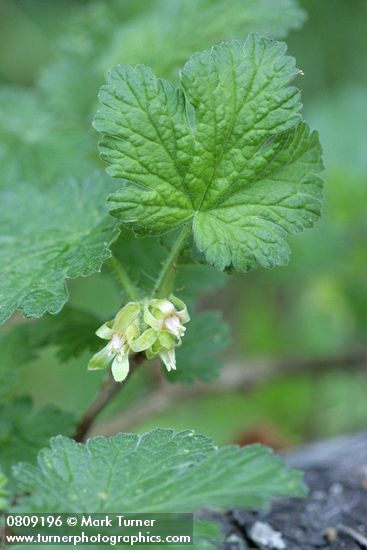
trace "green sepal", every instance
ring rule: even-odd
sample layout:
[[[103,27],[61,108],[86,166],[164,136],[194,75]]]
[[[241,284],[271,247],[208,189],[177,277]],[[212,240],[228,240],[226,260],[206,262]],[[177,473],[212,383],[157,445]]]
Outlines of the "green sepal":
[[[124,334],[129,326],[137,319],[141,308],[140,304],[136,302],[130,302],[120,309],[115,318],[112,327],[114,332],[116,332],[120,334]]]
[[[114,321],[108,321],[98,328],[95,334],[100,338],[102,339],[109,340],[112,338],[113,332],[112,328],[113,322]]]
[[[88,364],[88,370],[96,370],[103,369],[107,368],[111,360],[111,356],[109,354],[109,350],[108,345],[95,354],[93,356],[90,360]]]
[[[144,351],[148,349],[153,345],[157,338],[157,334],[154,330],[150,328],[141,334],[138,338],[131,342],[130,346],[132,350],[137,353],[138,352]]]

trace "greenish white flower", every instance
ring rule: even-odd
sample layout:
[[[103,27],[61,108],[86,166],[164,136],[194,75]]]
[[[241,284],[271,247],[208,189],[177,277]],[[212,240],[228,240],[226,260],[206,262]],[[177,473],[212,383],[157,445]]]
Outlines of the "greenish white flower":
[[[184,326],[190,319],[186,306],[183,301],[172,295],[169,299],[154,299],[147,303],[144,309],[144,322],[156,332],[157,336],[156,341],[146,352],[147,358],[152,358],[158,355],[165,365],[168,371],[175,370],[176,368],[175,348],[181,344],[181,340],[185,333],[186,327]]]
[[[112,363],[112,373],[115,380],[121,383],[129,374],[129,351],[136,353],[144,351],[147,358],[151,359],[159,356],[169,371],[176,369],[175,348],[180,345],[186,330],[185,324],[190,320],[185,303],[173,295],[169,299],[153,299],[144,303],[140,302],[130,302],[121,308],[114,319],[103,324],[96,332],[97,336],[108,341],[107,345],[94,355],[91,359],[88,366],[89,370],[103,369]]]
[[[91,358],[88,366],[89,370],[104,369],[112,362],[112,373],[115,380],[121,382],[126,379],[129,372],[129,351],[138,352],[143,351],[151,347],[156,339],[156,333],[150,327],[141,334],[140,333],[139,315],[141,310],[141,305],[136,302],[128,302],[117,314],[114,320],[106,322],[96,331],[96,335],[105,340],[109,340],[108,344]]]
[[[183,337],[186,330],[184,326],[190,319],[186,306],[183,301],[171,295],[170,299],[152,299],[146,306],[144,312],[144,321],[156,331],[166,330],[173,335],[179,340]]]

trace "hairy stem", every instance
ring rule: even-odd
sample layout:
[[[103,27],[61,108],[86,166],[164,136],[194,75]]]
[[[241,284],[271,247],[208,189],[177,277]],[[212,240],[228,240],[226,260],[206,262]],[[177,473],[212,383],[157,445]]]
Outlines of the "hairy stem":
[[[138,292],[135,286],[132,282],[128,274],[121,263],[116,257],[112,256],[108,261],[109,265],[115,273],[122,287],[125,291],[130,300],[135,301],[139,300]]]
[[[152,297],[165,297],[171,293],[175,274],[176,262],[191,231],[191,224],[188,224],[183,227],[174,244],[167,258],[164,263],[155,283],[152,295]]]
[[[83,442],[85,441],[89,431],[98,416],[121,390],[133,372],[145,359],[144,355],[140,353],[137,354],[132,355],[130,361],[130,371],[127,380],[122,384],[115,381],[112,376],[111,372],[104,378],[100,387],[98,393],[81,418],[76,427],[73,439],[78,442]]]

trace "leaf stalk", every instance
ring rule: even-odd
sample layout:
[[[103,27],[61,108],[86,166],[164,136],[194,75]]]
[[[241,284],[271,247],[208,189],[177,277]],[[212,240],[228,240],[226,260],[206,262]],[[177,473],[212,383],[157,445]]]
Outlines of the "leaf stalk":
[[[188,224],[183,227],[176,240],[169,254],[164,263],[155,283],[154,288],[152,293],[152,297],[165,298],[173,291],[173,286],[175,275],[177,260],[184,246],[191,231],[191,224]]]
[[[122,287],[125,291],[129,299],[133,301],[139,301],[139,294],[137,289],[131,280],[127,272],[119,260],[116,257],[112,256],[108,261],[109,265],[115,273]]]

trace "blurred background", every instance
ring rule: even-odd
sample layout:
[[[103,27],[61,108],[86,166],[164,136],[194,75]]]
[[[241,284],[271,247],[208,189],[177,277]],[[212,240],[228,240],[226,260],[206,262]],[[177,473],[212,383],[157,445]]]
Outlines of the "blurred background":
[[[192,52],[228,38],[244,39],[250,29],[287,40],[289,51],[305,74],[297,83],[302,89],[306,121],[319,130],[324,150],[326,188],[323,219],[312,229],[291,239],[292,256],[289,266],[270,270],[257,270],[246,275],[218,276],[209,292],[200,299],[200,308],[221,309],[230,326],[231,344],[222,359],[229,369],[246,371],[257,381],[249,387],[222,387],[210,392],[203,388],[195,392],[183,390],[180,399],[156,404],[143,419],[136,414],[136,399],[149,394],[156,381],[142,370],[102,415],[100,430],[104,433],[109,417],[119,426],[139,431],[154,427],[192,428],[214,438],[217,443],[261,441],[280,448],[341,433],[367,428],[367,252],[366,248],[367,226],[367,3],[363,0],[327,0],[277,1],[278,7],[257,14],[256,2],[241,0],[132,1],[42,0],[0,0],[0,162],[2,178],[8,182],[28,181],[44,187],[63,177],[83,175],[92,166],[98,167],[97,135],[90,127],[104,73],[112,64],[142,62],[152,66],[159,76],[176,79],[179,68]],[[85,371],[90,351],[61,359],[52,339],[34,352],[27,336],[17,335],[13,329],[24,321],[16,315],[2,330],[0,344],[0,376],[4,403],[15,395],[31,394],[36,412],[46,405],[55,405],[77,417],[83,412],[99,388],[101,374]],[[110,316],[119,302],[118,291],[106,272],[88,279],[69,282],[70,304],[99,317]],[[1,427],[0,440],[6,439],[5,428]]]

